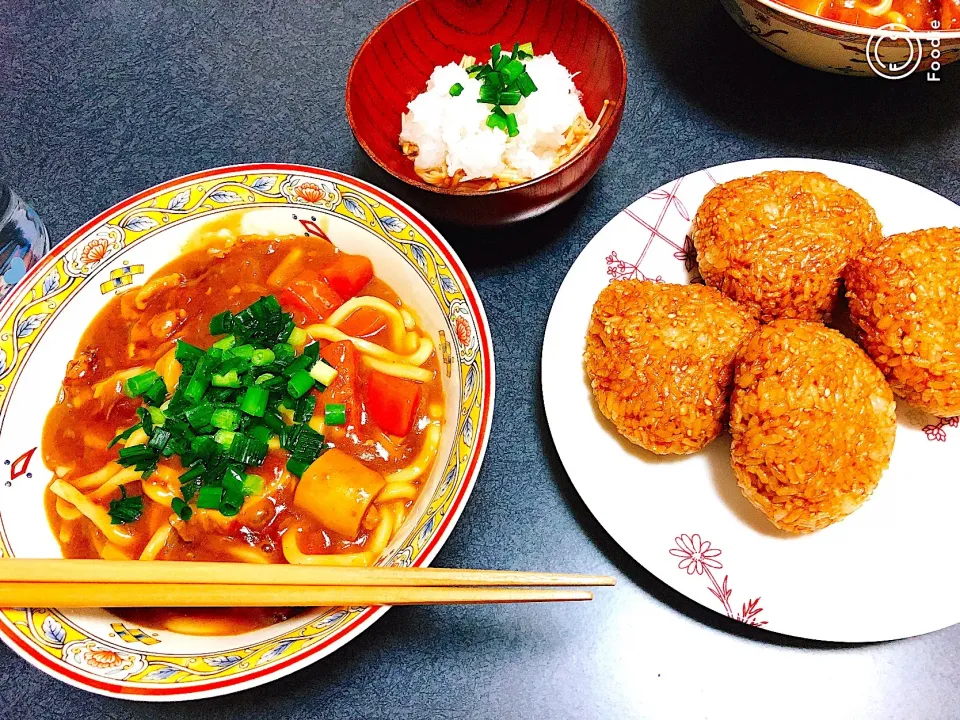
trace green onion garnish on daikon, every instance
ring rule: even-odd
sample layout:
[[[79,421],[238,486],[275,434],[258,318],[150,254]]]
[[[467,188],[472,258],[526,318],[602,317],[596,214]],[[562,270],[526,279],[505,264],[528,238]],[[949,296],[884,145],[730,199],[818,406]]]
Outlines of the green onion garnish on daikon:
[[[489,63],[471,65],[467,70],[470,76],[482,81],[478,102],[494,106],[486,122],[487,126],[493,129],[499,129],[513,137],[519,134],[518,124],[515,115],[504,111],[503,106],[511,107],[519,104],[521,100],[537,90],[536,85],[527,72],[523,61],[534,57],[532,43],[515,43],[509,55],[504,54],[501,44],[496,44],[491,47],[491,59]],[[463,89],[462,85],[458,83],[450,88],[450,95],[459,96]]]
[[[215,511],[229,517],[241,512],[245,497],[262,492],[265,480],[253,471],[264,463],[271,443],[276,440],[290,454],[286,468],[299,476],[327,449],[322,435],[309,426],[317,407],[317,397],[337,376],[337,370],[319,358],[320,346],[299,329],[273,296],[265,296],[238,313],[222,312],[210,318],[210,334],[218,338],[207,351],[180,339],[174,353],[183,370],[172,394],[157,371],[149,370],[126,380],[124,390],[129,397],[141,399],[143,405],[136,410],[139,422],[117,434],[108,447],[119,445],[118,463],[149,478],[165,458],[177,457],[185,470],[179,479],[182,498],[174,498],[170,508],[183,522],[190,522],[196,508]],[[122,498],[110,502],[111,523],[130,523],[139,518],[143,509],[142,496],[130,496],[121,488]],[[124,445],[141,429],[147,440],[133,446]],[[345,423],[345,406],[331,418]],[[293,421],[285,420],[281,410],[293,411]],[[337,405],[327,405],[323,412],[326,419]]]
[[[461,83],[456,83],[450,87],[450,92],[449,90],[450,95],[455,97],[460,95],[463,91],[464,87]]]

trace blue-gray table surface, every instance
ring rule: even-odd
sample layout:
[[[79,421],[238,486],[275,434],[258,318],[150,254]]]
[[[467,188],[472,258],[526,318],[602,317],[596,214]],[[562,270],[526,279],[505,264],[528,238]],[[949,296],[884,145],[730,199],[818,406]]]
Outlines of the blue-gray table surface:
[[[856,163],[891,172],[960,202],[960,67],[944,69],[937,85],[917,77],[903,82],[838,78],[795,66],[770,54],[740,32],[715,0],[604,0],[597,4],[621,37],[629,63],[628,104],[619,136],[603,169],[578,197],[545,217],[494,233],[442,228],[477,282],[493,331],[498,370],[495,417],[487,456],[472,498],[437,561],[439,565],[605,572],[618,577],[616,590],[599,592],[593,604],[393,609],[372,629],[333,655],[286,678],[233,696],[162,707],[114,700],[76,690],[35,670],[4,646],[0,647],[0,718],[103,718],[404,718],[955,718],[960,716],[960,626],[896,643],[835,647],[751,631],[702,608],[656,580],[615,545],[585,509],[560,465],[544,420],[538,372],[543,331],[555,291],[582,247],[622,206],[675,177],[710,165],[762,156],[810,156]],[[7,0],[0,4],[0,175],[35,205],[56,240],[117,201],[168,178],[210,167],[254,161],[299,162],[345,171],[378,183],[383,179],[355,144],[342,109],[346,72],[358,44],[397,3],[375,2],[92,0]],[[951,572],[953,548],[934,548]]]

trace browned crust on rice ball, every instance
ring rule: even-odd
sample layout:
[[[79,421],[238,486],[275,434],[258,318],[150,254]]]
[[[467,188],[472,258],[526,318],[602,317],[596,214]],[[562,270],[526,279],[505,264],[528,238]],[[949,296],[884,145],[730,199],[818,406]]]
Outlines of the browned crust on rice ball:
[[[896,432],[895,405],[892,392],[879,371],[857,345],[836,331],[815,323],[782,319],[765,326],[745,343],[738,355],[731,406],[731,463],[741,491],[777,528],[794,533],[808,533],[828,526],[854,511],[871,495],[890,459]]]
[[[853,261],[847,269],[846,282],[851,316],[858,328],[861,343],[884,374],[896,393],[910,403],[936,415],[947,417],[960,415],[960,229],[943,227],[890,236],[874,249]]]
[[[773,171],[720,184],[706,195],[695,216],[691,233],[697,252],[700,272],[707,284],[718,288],[731,298],[748,306],[763,323],[782,317],[828,321],[837,300],[841,276],[848,262],[867,245],[876,245],[881,239],[880,224],[873,209],[860,195],[819,172]]]
[[[647,281],[612,281],[598,296],[591,317],[583,360],[600,410],[626,439],[656,454],[686,454],[702,449],[722,432],[728,405],[734,357],[743,340],[757,328],[757,323],[744,309],[714,289],[698,285],[681,286]]]

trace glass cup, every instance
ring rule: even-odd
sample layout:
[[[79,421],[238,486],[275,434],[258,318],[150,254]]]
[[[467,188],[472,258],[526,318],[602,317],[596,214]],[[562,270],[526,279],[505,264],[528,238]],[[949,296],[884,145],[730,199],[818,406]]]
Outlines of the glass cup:
[[[50,240],[46,229],[36,212],[10,188],[0,182],[0,299],[4,298],[26,273],[28,269],[38,262],[50,249]]]

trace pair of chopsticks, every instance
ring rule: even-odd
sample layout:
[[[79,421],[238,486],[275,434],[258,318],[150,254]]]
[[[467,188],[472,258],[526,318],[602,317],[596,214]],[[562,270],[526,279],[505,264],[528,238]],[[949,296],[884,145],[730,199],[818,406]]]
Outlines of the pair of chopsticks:
[[[608,576],[468,569],[262,565],[210,562],[77,560],[8,558],[0,560],[0,607],[257,607],[512,603],[592,600],[592,593],[584,590],[555,590],[543,588],[564,587],[613,586],[616,580]]]

